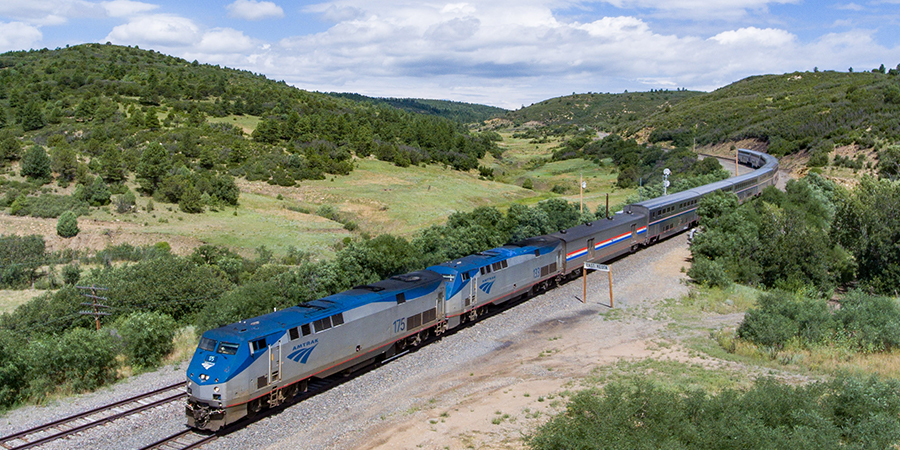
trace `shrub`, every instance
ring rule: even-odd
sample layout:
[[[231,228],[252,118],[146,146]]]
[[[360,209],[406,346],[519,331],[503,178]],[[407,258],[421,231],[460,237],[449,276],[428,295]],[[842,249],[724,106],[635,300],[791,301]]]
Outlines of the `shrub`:
[[[532,189],[534,188],[533,183],[533,181],[529,178],[528,178],[524,180],[522,186],[525,189]]]
[[[117,332],[122,336],[125,353],[130,364],[142,368],[151,368],[157,366],[162,358],[169,354],[174,349],[173,339],[176,329],[176,323],[170,316],[156,312],[138,312],[122,318],[116,322]]]
[[[72,211],[67,211],[60,216],[57,225],[57,234],[64,238],[70,238],[76,236],[79,232],[77,221],[77,217]]]
[[[869,352],[876,351],[889,351],[900,346],[900,307],[896,300],[886,297],[870,296],[858,291],[854,291],[846,296],[841,302],[841,307],[835,314],[835,318],[841,325],[846,333],[860,350]]]
[[[39,398],[61,386],[66,386],[76,392],[92,390],[114,380],[116,375],[116,342],[107,332],[84,328],[75,328],[65,333],[60,337],[48,337],[32,340],[26,350],[30,381],[28,391],[28,397]]]
[[[63,266],[62,270],[62,274],[63,282],[67,285],[73,286],[77,284],[81,277],[81,267],[76,263]]]
[[[721,262],[703,257],[699,256],[693,262],[690,268],[687,272],[688,276],[695,280],[696,282],[714,287],[726,287],[730,285],[732,281]]]

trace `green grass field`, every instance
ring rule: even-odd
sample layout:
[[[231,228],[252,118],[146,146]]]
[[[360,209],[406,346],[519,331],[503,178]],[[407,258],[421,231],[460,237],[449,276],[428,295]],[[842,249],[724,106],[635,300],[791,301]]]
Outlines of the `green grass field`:
[[[153,211],[145,211],[149,198],[138,198],[138,213],[116,214],[109,206],[92,211],[89,217],[97,221],[111,233],[129,233],[135,245],[148,245],[160,241],[168,241],[182,253],[191,251],[185,248],[205,243],[225,246],[251,258],[256,248],[263,246],[281,256],[291,247],[311,252],[318,258],[332,257],[336,242],[364,232],[373,236],[386,233],[408,237],[429,226],[444,223],[449,215],[458,211],[469,211],[480,206],[494,206],[504,210],[514,203],[532,205],[551,197],[561,197],[577,204],[579,177],[583,175],[588,187],[584,194],[585,208],[593,211],[605,201],[605,194],[609,191],[611,205],[619,203],[633,191],[614,189],[616,171],[583,159],[535,164],[531,160],[548,157],[558,143],[534,144],[507,135],[501,144],[505,149],[503,160],[496,160],[489,156],[481,163],[495,168],[495,180],[484,180],[475,172],[458,172],[436,164],[403,168],[370,158],[354,160],[355,168],[348,176],[329,176],[324,180],[305,180],[292,187],[273,186],[263,182],[237,181],[241,190],[240,205],[200,214],[185,214],[176,205],[156,202]],[[317,216],[315,211],[323,205],[332,206],[338,211],[342,222],[350,221],[359,226],[354,232],[346,231],[344,224]],[[247,126],[257,118],[245,116],[220,118],[215,120]],[[534,189],[522,189],[520,181],[527,178],[533,181]],[[568,190],[561,194],[549,192],[555,186],[567,186]]]

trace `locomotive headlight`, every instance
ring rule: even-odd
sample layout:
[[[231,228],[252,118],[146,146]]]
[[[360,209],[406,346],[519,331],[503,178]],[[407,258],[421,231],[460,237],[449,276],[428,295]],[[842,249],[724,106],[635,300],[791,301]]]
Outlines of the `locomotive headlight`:
[[[201,381],[207,381],[209,378],[209,376],[205,374],[201,374],[199,377]]]
[[[217,386],[215,387],[214,388],[214,392],[219,392],[219,387]]]

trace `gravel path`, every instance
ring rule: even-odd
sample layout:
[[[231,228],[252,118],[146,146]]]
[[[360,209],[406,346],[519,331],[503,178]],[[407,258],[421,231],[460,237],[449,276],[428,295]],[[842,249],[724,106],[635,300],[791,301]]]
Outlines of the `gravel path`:
[[[583,305],[581,278],[466,328],[345,383],[213,442],[207,449],[282,448],[339,449],[350,448],[520,448],[521,435],[561,406],[544,400],[581,377],[589,375],[591,368],[625,358],[647,356],[644,343],[658,336],[666,323],[653,319],[653,305],[666,298],[676,298],[688,292],[681,269],[688,255],[685,235],[680,235],[612,263],[616,310],[608,309],[608,290],[605,273],[594,273],[588,276],[589,302]],[[1,417],[0,433],[7,434],[184,379],[184,363],[132,378],[92,394],[59,400],[44,406],[20,408]],[[178,402],[87,431],[44,448],[136,448],[184,429],[183,404]]]

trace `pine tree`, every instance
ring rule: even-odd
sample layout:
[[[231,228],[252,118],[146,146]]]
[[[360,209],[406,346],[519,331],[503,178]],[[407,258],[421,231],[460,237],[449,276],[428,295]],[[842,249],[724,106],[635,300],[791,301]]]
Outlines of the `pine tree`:
[[[153,193],[158,188],[161,178],[168,172],[171,162],[169,159],[168,151],[161,144],[155,143],[149,145],[142,153],[136,172],[141,181],[142,189],[149,193]]]
[[[26,152],[22,159],[21,166],[21,175],[33,180],[39,180],[48,181],[51,177],[51,162],[49,156],[42,146],[38,145],[34,145]]]
[[[68,238],[76,236],[79,232],[77,221],[77,216],[71,211],[66,211],[59,217],[57,225],[57,234],[64,238]]]

